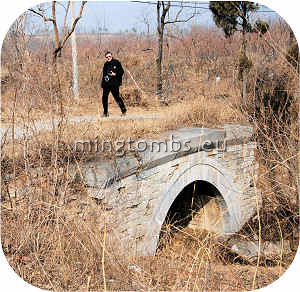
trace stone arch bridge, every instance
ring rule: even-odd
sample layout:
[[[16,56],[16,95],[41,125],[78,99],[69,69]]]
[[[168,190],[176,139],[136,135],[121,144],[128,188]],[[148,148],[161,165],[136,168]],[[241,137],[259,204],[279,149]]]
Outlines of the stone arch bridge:
[[[84,163],[80,169],[80,175],[84,180],[89,194],[105,207],[108,222],[113,225],[113,231],[119,239],[122,246],[140,255],[153,255],[156,251],[164,224],[170,223],[174,225],[185,226],[191,222],[195,228],[202,228],[222,235],[229,236],[238,231],[256,211],[259,201],[259,193],[255,186],[255,173],[256,165],[254,157],[255,143],[251,142],[252,131],[250,127],[238,125],[226,125],[221,129],[193,128],[186,128],[163,134],[159,140],[154,141],[146,140],[149,148],[130,157],[121,158],[108,162],[94,160]],[[183,147],[179,150],[179,142]]]

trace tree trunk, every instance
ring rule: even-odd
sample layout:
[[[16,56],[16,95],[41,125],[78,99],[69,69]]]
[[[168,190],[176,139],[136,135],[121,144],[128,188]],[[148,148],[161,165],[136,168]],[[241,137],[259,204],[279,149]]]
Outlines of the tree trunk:
[[[243,8],[243,12],[244,16],[243,21],[242,42],[242,53],[241,51],[243,63],[242,66],[242,84],[242,99],[243,105],[245,105],[247,100],[247,83],[248,73],[248,69],[246,65],[247,57],[247,52],[246,54],[247,48],[246,31],[247,23],[246,18],[247,20],[247,14],[246,5],[244,5]]]
[[[157,69],[157,94],[161,103],[163,103],[162,88],[162,66],[163,48],[163,32],[161,32],[160,31],[159,36],[158,53],[156,61]]]
[[[165,23],[166,25],[165,19],[166,15],[169,11],[171,4],[169,0],[167,4],[163,1],[158,1],[157,4],[157,21],[158,43],[158,51],[156,60],[157,74],[157,95],[162,105],[166,105],[165,101],[163,97],[162,86],[162,69],[163,51],[164,31]],[[162,14],[160,14],[160,10],[162,6]]]
[[[78,78],[78,74],[77,55],[76,36],[76,34],[75,29],[71,37],[72,39],[72,52],[73,70],[73,88],[74,98],[77,102],[79,99],[79,93]],[[74,1],[70,2],[71,6],[71,23],[74,23],[75,20],[74,15]]]
[[[245,105],[247,101],[247,84],[248,74],[248,70],[246,69],[244,69],[242,73],[242,99],[243,105]]]

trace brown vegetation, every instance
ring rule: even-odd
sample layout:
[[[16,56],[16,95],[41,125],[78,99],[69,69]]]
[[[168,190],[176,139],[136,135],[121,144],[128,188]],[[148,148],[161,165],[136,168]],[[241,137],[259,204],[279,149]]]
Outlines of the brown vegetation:
[[[66,47],[56,65],[61,83],[64,111],[62,132],[53,130],[46,133],[38,133],[29,139],[16,140],[8,138],[3,140],[1,160],[1,216],[2,220],[1,241],[4,252],[10,264],[23,279],[40,288],[56,290],[178,290],[224,291],[247,290],[263,287],[279,278],[292,262],[297,249],[299,218],[297,188],[299,128],[298,118],[299,100],[297,67],[285,57],[291,48],[288,39],[289,31],[283,22],[271,25],[269,34],[263,38],[249,36],[249,55],[253,64],[248,81],[248,102],[241,107],[241,85],[238,79],[239,49],[241,42],[239,35],[234,36],[231,41],[224,39],[218,31],[194,27],[189,34],[167,37],[163,65],[163,95],[170,105],[161,109],[156,97],[155,44],[148,51],[149,41],[135,35],[112,38],[100,43],[90,40],[81,40],[79,52],[80,101],[75,104],[72,98],[72,69],[70,47]],[[182,230],[153,257],[121,256],[116,247],[117,243],[109,242],[106,237],[109,227],[100,228],[105,221],[100,205],[88,197],[84,186],[79,183],[74,184],[69,173],[69,165],[90,157],[73,152],[74,140],[94,139],[97,134],[100,140],[135,139],[153,137],[167,130],[183,127],[221,127],[226,123],[251,123],[255,129],[258,144],[257,159],[260,164],[258,186],[262,193],[263,202],[260,214],[252,219],[237,236],[250,239],[259,238],[263,241],[273,239],[281,241],[288,239],[295,243],[292,252],[285,257],[281,255],[254,265],[246,263],[216,243],[212,233],[193,233],[188,229]],[[5,69],[2,73],[2,121],[6,126],[33,127],[34,121],[58,118],[60,114],[56,92],[52,86],[51,51],[36,50],[14,60],[8,52],[11,44],[6,43],[2,52],[2,63]],[[103,113],[100,109],[101,84],[101,69],[104,61],[103,54],[106,48],[114,48],[116,57],[122,61],[123,67],[131,72],[142,91],[136,88],[130,77],[126,72],[121,91],[131,114],[160,113],[160,119],[146,120],[102,120],[92,123],[69,124],[67,118],[71,116]],[[120,110],[112,103],[112,113]],[[220,76],[220,81],[216,83],[216,76]]]

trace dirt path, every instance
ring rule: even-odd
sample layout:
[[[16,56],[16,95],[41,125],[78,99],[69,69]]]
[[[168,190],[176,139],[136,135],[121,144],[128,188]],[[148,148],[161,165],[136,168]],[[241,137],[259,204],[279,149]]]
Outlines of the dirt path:
[[[77,116],[68,118],[64,121],[72,124],[83,122],[89,122],[111,120],[134,120],[155,119],[159,119],[161,115],[155,114],[128,114],[124,117],[117,115],[111,115],[108,117],[102,117],[98,115],[93,115]],[[43,131],[48,131],[52,129],[54,124],[54,128],[58,126],[59,120],[55,119],[53,122],[51,120],[39,121],[34,121],[21,127],[17,125],[14,130],[14,135],[15,139],[21,139],[25,137],[29,137],[34,135]],[[1,126],[0,130],[1,146],[6,139],[12,138],[12,126],[8,127],[3,127]]]

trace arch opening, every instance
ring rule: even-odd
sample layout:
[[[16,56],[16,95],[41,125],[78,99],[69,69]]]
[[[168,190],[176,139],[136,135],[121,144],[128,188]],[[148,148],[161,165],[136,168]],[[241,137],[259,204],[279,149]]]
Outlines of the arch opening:
[[[223,231],[227,214],[228,216],[228,209],[225,201],[218,189],[212,184],[206,181],[201,180],[197,180],[186,186],[178,195],[169,209],[161,229],[159,239],[158,248],[163,247],[165,241],[172,238],[177,232],[187,227],[196,230],[204,230],[218,233]]]

